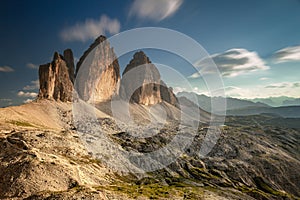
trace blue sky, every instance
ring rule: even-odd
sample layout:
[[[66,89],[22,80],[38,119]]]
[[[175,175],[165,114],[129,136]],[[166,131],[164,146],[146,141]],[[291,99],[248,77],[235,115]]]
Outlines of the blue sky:
[[[38,65],[50,62],[54,51],[62,52],[67,48],[71,48],[78,59],[99,34],[104,34],[108,37],[120,32],[139,27],[162,27],[172,29],[183,33],[192,38],[202,45],[215,61],[222,73],[227,96],[243,98],[249,98],[275,96],[283,96],[300,97],[300,0],[253,0],[249,1],[233,0],[128,0],[119,1],[115,0],[107,1],[93,0],[87,1],[64,1],[52,0],[46,1],[32,0],[24,1],[2,0],[0,10],[1,35],[0,40],[0,106],[5,106],[11,104],[18,104],[33,98],[37,92]],[[192,85],[191,91],[207,94],[203,81],[185,61],[170,54],[152,50],[146,50],[147,54],[153,62],[166,64],[178,69],[189,80]],[[120,58],[121,70],[123,70],[132,55],[128,55]],[[172,81],[168,83],[177,91],[186,90],[184,86]],[[199,65],[204,65],[200,61]]]

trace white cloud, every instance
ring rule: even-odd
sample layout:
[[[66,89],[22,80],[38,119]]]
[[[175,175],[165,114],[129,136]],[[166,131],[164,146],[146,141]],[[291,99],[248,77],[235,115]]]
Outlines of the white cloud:
[[[90,39],[94,39],[99,36],[101,35],[105,35],[107,33],[111,34],[115,34],[119,32],[121,27],[120,22],[116,19],[112,19],[105,15],[103,15],[98,19],[100,20],[89,19],[85,19],[87,20],[83,23],[78,23],[75,25],[70,27],[66,27],[65,29],[61,31],[60,35],[63,40],[66,41],[82,41],[82,42],[86,41]]]
[[[284,88],[291,88],[289,89],[295,88],[299,88],[300,86],[300,82],[279,82],[281,83],[276,83],[265,86],[265,88],[273,89]]]
[[[37,96],[38,94],[34,92],[28,92],[20,91],[16,94],[20,97],[29,97],[33,98]]]
[[[175,86],[177,87],[173,87],[173,92],[176,94],[180,92],[186,91],[186,88],[182,87]]]
[[[3,98],[1,99],[0,97],[0,101],[7,102],[11,102],[12,100],[13,99]]]
[[[183,91],[188,92],[193,92],[200,95],[203,94],[207,96],[224,96],[224,90],[225,92],[225,96],[229,97],[245,99],[263,98],[274,97],[287,96],[296,98],[300,98],[299,87],[300,89],[300,82],[281,82],[277,83],[274,83],[262,85],[248,86],[225,86],[225,87],[215,91],[210,91],[206,88],[202,86],[196,86],[192,88],[188,89],[181,87],[174,87],[174,91],[176,91],[176,94]]]
[[[173,15],[179,8],[182,4],[184,0],[134,0],[130,8],[129,14],[130,18],[131,16],[135,16],[141,19],[146,19],[156,21],[160,21],[164,19]]]
[[[22,102],[24,103],[29,103],[33,101],[35,99],[27,99]]]
[[[268,70],[269,68],[256,52],[251,52],[245,49],[231,49],[223,53],[212,55],[211,57],[203,59],[195,63],[195,67],[199,68],[202,74],[206,74],[215,73],[212,69],[211,62],[208,61],[211,59],[214,61],[221,73],[225,77],[233,77],[258,71],[263,70]],[[188,78],[197,78],[201,76],[198,72],[193,74]]]
[[[30,85],[26,85],[23,89],[24,90],[34,90],[39,89],[39,80],[35,80],[30,82],[32,83]]]
[[[277,63],[293,61],[300,61],[300,46],[294,46],[292,47],[288,47],[280,50],[276,52],[275,52],[274,56],[276,64]]]
[[[266,77],[262,77],[258,80],[264,81],[267,80],[270,80],[270,78]]]
[[[40,67],[38,65],[31,63],[27,63],[26,66],[31,69],[37,69]]]
[[[0,72],[13,72],[14,70],[14,69],[8,66],[0,66]]]
[[[275,83],[271,84],[252,87],[243,88],[241,87],[234,87],[230,90],[226,90],[226,96],[241,98],[251,99],[256,98],[266,98],[271,97],[288,96],[298,98],[300,97],[299,89],[295,89],[300,87],[300,82],[281,82],[279,83]]]
[[[201,74],[197,72],[188,77],[191,78],[197,78],[201,77]]]

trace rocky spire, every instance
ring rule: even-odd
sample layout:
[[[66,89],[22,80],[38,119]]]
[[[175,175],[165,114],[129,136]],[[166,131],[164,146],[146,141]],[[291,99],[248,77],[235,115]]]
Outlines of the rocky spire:
[[[119,85],[120,77],[120,70],[118,61],[114,52],[109,43],[104,36],[99,36],[94,42],[82,56],[77,64],[76,69],[76,81],[75,86],[80,98],[86,101],[95,103],[102,102],[110,100],[113,96],[118,94]]]
[[[177,99],[170,88],[167,87],[165,83],[161,79],[160,74],[158,70],[154,64],[152,64],[150,60],[143,51],[139,51],[134,54],[133,58],[130,62],[126,67],[123,73],[120,90],[121,96],[124,99],[129,100],[136,103],[147,105],[153,105],[165,101],[173,105],[177,105]]]
[[[72,66],[68,66],[68,64],[64,59],[64,57],[57,52],[55,52],[53,57],[53,61],[50,63],[42,65],[40,65],[39,70],[39,76],[40,88],[38,98],[41,99],[51,99],[63,101],[63,102],[72,101],[73,91],[73,85],[70,76],[72,77]],[[68,54],[71,56],[67,59],[72,59],[72,54]]]
[[[75,76],[74,72],[75,74],[74,70],[75,68],[74,64],[74,60],[73,53],[71,49],[66,49],[64,52],[64,59],[67,65],[70,79],[72,82],[73,84],[74,82]]]

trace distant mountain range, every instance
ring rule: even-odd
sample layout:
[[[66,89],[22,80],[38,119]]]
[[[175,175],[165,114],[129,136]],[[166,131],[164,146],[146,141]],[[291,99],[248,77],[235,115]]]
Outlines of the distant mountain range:
[[[225,110],[227,115],[238,116],[254,115],[265,114],[273,115],[288,118],[300,118],[300,99],[285,97],[272,97],[268,99],[255,99],[249,100],[226,97],[226,106]],[[212,112],[215,114],[219,114],[225,111],[220,109],[224,107],[219,105],[219,110],[215,109],[213,112],[211,108],[213,102],[217,105],[225,101],[224,97],[209,97],[203,94],[199,95],[195,93],[191,92],[180,92],[176,95],[179,97],[185,97],[196,104],[201,108],[208,112]],[[277,107],[272,107],[271,105],[276,106]],[[279,105],[286,105],[284,106],[277,106]]]
[[[197,94],[192,92],[180,92],[176,94],[178,95],[176,96],[181,97],[183,96],[194,102],[196,104],[203,109],[209,112],[211,112],[212,106],[212,102],[211,104],[212,100],[216,106],[217,105],[223,104],[225,98],[221,97],[210,97],[202,94],[200,95]],[[231,110],[242,109],[250,107],[257,107],[255,108],[264,107],[270,107],[270,106],[264,103],[257,102],[253,102],[249,100],[245,100],[234,98],[229,97],[227,98],[226,99],[226,105],[227,103],[225,110]],[[217,106],[220,108],[214,109],[218,112],[222,112],[223,110],[223,106]]]
[[[240,116],[254,115],[265,114],[281,117],[288,118],[300,118],[300,106],[283,106],[281,107],[251,107],[240,109],[231,110],[227,110],[227,115]]]
[[[285,106],[300,106],[300,98],[295,98],[283,96],[279,96],[281,97],[275,97],[263,98],[247,99],[248,100],[254,102],[258,102],[266,104],[274,107]]]

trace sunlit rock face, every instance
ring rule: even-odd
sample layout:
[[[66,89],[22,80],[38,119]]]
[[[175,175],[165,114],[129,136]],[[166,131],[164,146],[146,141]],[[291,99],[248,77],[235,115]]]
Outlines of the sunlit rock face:
[[[111,48],[109,43],[104,36],[99,36],[94,42],[82,56],[77,64],[76,69],[76,79],[75,86],[77,91],[80,98],[86,101],[91,103],[95,103],[104,102],[112,99],[112,97],[118,95],[119,88],[120,74],[120,69],[118,61],[114,52],[113,48]]]
[[[143,51],[139,51],[134,54],[133,58],[130,62],[126,67],[123,73],[121,84],[121,96],[123,99],[127,99],[135,103],[146,105],[153,105],[165,101],[173,105],[177,105],[177,99],[170,88],[167,87],[165,83],[161,79],[159,71],[154,64],[152,64],[150,60]]]
[[[71,50],[66,50],[65,52],[68,58],[68,62],[67,63],[63,56],[56,52],[54,54],[53,61],[44,65],[40,65],[39,70],[39,76],[40,88],[38,98],[41,99],[50,99],[59,100],[63,102],[72,101],[73,91],[73,86],[72,79],[74,79],[74,66],[71,62],[73,59],[73,55]]]

